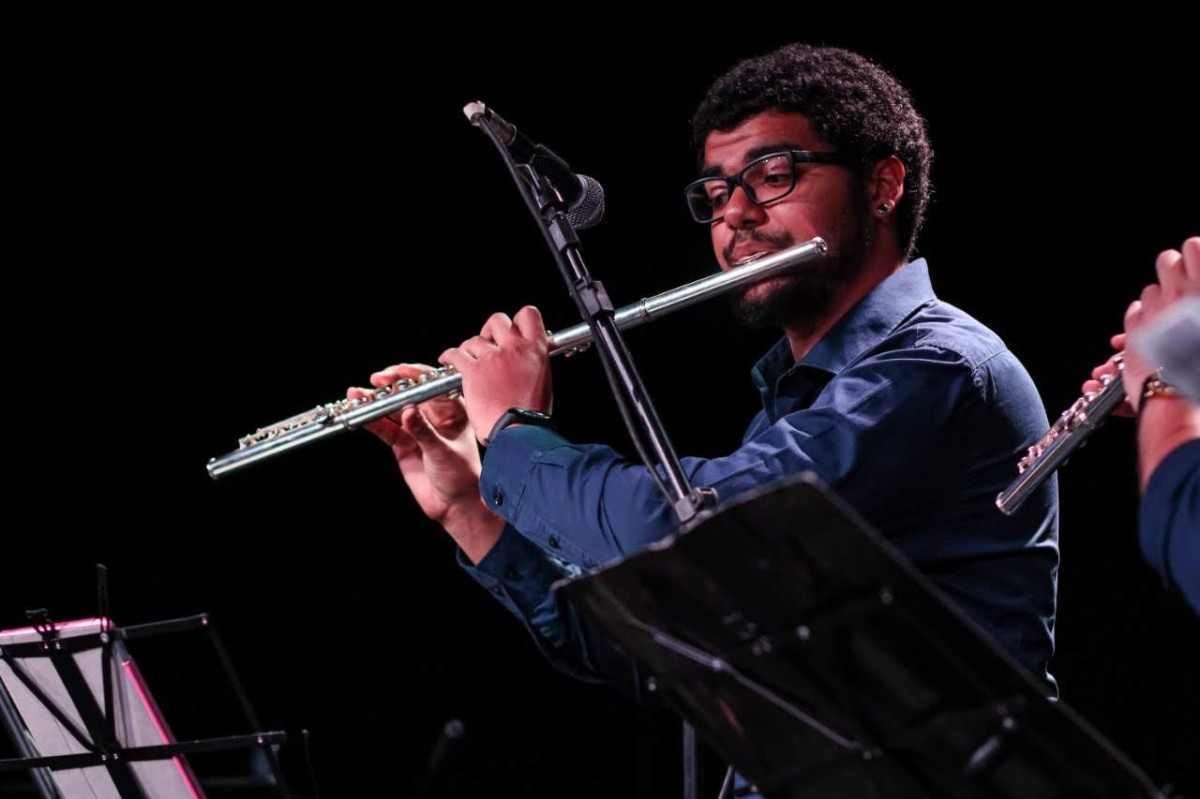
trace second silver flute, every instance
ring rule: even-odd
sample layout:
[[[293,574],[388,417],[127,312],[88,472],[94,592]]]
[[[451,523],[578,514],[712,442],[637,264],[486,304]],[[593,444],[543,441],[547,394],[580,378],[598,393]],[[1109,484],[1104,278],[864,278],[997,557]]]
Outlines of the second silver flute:
[[[373,398],[363,400],[343,400],[318,407],[268,426],[240,439],[238,449],[208,462],[207,470],[213,478],[338,433],[357,428],[366,423],[396,412],[404,407],[459,390],[463,379],[451,366],[434,370],[417,381],[406,380],[373,391]],[[620,330],[630,328],[717,295],[778,275],[826,255],[827,244],[819,237],[791,248],[764,256],[749,264],[715,274],[615,310],[615,320]],[[550,355],[556,355],[580,350],[590,344],[591,334],[586,324],[581,323],[550,335]]]
[[[1124,366],[1121,352],[1115,358],[1117,372],[1103,375],[1100,380],[1102,387],[1100,391],[1083,395],[1064,411],[1041,439],[1030,448],[1018,464],[1018,477],[996,497],[996,507],[1007,515],[1012,515],[1037,488],[1065,461],[1126,398],[1121,372]]]

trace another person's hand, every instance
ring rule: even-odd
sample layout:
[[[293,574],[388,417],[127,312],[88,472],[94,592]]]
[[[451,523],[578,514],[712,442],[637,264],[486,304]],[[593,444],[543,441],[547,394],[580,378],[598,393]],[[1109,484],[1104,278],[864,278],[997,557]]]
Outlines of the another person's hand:
[[[1145,287],[1140,297],[1129,306],[1125,316],[1125,332],[1129,337],[1148,325],[1183,297],[1200,295],[1200,237],[1191,237],[1184,242],[1180,251],[1168,250],[1160,253],[1156,260],[1158,282]],[[1126,364],[1123,374],[1127,394],[1136,410],[1140,408],[1140,395],[1147,378],[1153,374],[1158,365],[1145,362],[1134,347],[1126,347]]]

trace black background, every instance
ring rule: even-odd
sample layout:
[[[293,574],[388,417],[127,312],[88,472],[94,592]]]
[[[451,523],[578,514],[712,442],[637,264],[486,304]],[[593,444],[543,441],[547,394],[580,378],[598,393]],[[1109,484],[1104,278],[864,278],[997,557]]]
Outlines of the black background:
[[[268,728],[311,731],[314,766],[327,796],[407,796],[420,779],[442,723],[463,720],[468,744],[454,763],[461,795],[676,795],[678,731],[671,717],[554,673],[516,622],[455,566],[450,540],[416,511],[385,448],[364,433],[340,437],[214,483],[203,466],[253,428],[329,399],[391,362],[426,360],[473,334],[490,312],[538,304],[552,330],[578,321],[556,271],[488,142],[461,117],[462,104],[480,97],[607,187],[607,221],[583,237],[588,262],[619,305],[679,285],[716,269],[705,231],[689,221],[679,190],[694,172],[687,122],[708,83],[736,60],[795,39],[846,46],[877,59],[909,88],[932,133],[935,195],[921,245],[939,294],[995,328],[1032,373],[1052,417],[1073,401],[1162,250],[1200,232],[1194,54],[1173,22],[1155,34],[997,31],[1003,20],[949,20],[945,35],[864,34],[844,25],[750,24],[740,13],[695,35],[666,31],[558,36],[513,30],[465,36],[450,26],[368,19],[143,20],[145,35],[122,28],[95,37],[78,25],[59,41],[51,29],[18,68],[13,104],[16,256],[9,261],[10,451],[7,540],[0,623],[19,625],[25,608],[48,607],[61,619],[94,611],[94,563],[112,567],[114,613],[122,624],[211,611]],[[1136,550],[1136,487],[1131,425],[1114,420],[1062,471],[1062,558],[1055,671],[1065,699],[1161,783],[1197,791],[1197,619],[1156,581]],[[627,335],[644,378],[681,453],[713,456],[733,449],[756,405],[747,370],[775,336],[736,329],[719,300]],[[239,731],[211,662],[181,640],[144,647],[147,676],[181,736]],[[630,448],[593,355],[555,364],[557,417],[567,436]],[[299,737],[287,748],[289,774],[306,789]]]

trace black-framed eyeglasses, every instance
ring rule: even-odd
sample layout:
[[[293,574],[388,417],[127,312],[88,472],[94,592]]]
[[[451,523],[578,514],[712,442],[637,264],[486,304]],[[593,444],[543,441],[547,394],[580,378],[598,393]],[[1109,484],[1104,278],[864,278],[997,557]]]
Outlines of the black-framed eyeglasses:
[[[696,222],[707,225],[722,218],[726,204],[737,186],[741,186],[750,201],[760,206],[783,198],[796,187],[796,166],[807,163],[849,165],[849,159],[840,153],[799,150],[784,150],[763,156],[750,162],[737,174],[729,177],[713,176],[698,179],[687,185],[685,194],[689,210]]]

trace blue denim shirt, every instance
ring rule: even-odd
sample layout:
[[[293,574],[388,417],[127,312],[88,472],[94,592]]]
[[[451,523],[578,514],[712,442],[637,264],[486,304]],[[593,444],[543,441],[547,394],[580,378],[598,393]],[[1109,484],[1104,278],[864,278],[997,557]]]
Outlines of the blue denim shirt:
[[[1140,544],[1144,557],[1163,579],[1167,587],[1180,592],[1196,612],[1200,614],[1200,439],[1179,446],[1164,458],[1152,474],[1147,484],[1140,511]]]
[[[961,310],[935,298],[924,260],[913,261],[880,283],[839,321],[806,356],[796,362],[785,338],[764,355],[751,374],[763,402],[737,450],[723,457],[681,459],[694,485],[715,488],[721,501],[794,472],[812,470],[888,537],[916,566],[1023,665],[1055,690],[1047,669],[1053,646],[1057,567],[1058,485],[1050,479],[1011,518],[997,511],[993,498],[1014,478],[1017,460],[1049,427],[1043,405],[1027,372],[995,334]],[[571,609],[550,594],[551,582],[630,554],[673,532],[675,519],[644,465],[624,459],[608,446],[573,444],[545,427],[518,426],[499,433],[484,457],[481,490],[485,501],[509,523],[497,544],[475,567],[459,558],[465,568],[523,622],[552,662],[581,677],[598,672],[597,649]]]

